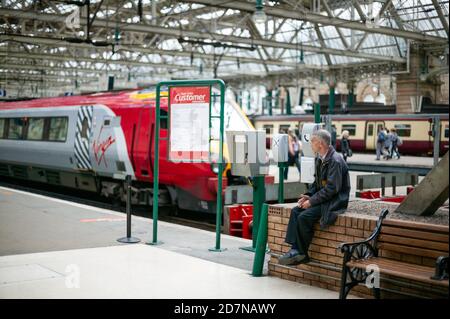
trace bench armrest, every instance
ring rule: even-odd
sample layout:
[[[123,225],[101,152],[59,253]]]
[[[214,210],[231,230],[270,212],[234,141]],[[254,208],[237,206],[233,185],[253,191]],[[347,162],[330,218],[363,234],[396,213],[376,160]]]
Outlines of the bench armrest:
[[[435,274],[431,277],[431,279],[436,280],[448,280],[449,278],[448,274],[449,268],[448,269],[449,265],[448,263],[449,257],[447,256],[439,256],[436,260],[435,270]]]
[[[382,223],[385,218],[389,212],[386,208],[381,213],[374,230],[370,236],[366,240],[350,243],[342,243],[336,248],[344,254],[344,263],[349,262],[350,258],[357,259],[362,259],[374,256],[378,256],[377,241],[379,235],[381,231]]]

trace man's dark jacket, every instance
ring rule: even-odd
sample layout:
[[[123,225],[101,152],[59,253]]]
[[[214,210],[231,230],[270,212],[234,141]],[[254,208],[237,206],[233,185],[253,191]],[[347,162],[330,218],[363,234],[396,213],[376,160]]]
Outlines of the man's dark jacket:
[[[306,195],[310,196],[310,202],[312,206],[321,205],[321,217],[320,224],[321,228],[331,225],[335,222],[338,214],[344,213],[348,205],[350,190],[350,179],[347,165],[341,155],[336,152],[334,148],[331,146],[326,156],[323,161],[319,158],[316,158],[315,167],[315,181],[310,187]]]

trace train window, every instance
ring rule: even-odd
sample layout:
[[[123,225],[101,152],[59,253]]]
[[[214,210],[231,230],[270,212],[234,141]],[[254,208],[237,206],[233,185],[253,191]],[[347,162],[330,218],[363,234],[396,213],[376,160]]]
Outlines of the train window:
[[[87,117],[84,117],[82,123],[82,125],[80,134],[81,138],[89,139],[88,138],[88,133],[89,123]]]
[[[167,115],[168,117],[168,112],[165,110],[160,109],[160,117],[161,115],[160,122],[160,128],[163,129],[167,129],[168,127],[168,120]]]
[[[5,119],[0,119],[0,139],[3,138],[5,125]]]
[[[341,133],[342,132],[346,130],[348,131],[350,136],[355,136],[356,134],[356,125],[352,124],[343,124],[342,127]]]
[[[287,134],[290,127],[290,125],[280,125],[279,129],[279,133],[282,134]]]
[[[43,139],[44,125],[45,119],[43,118],[30,118],[28,121],[28,126],[26,138],[29,140],[41,140]]]
[[[272,133],[273,129],[273,125],[264,125],[263,127],[267,135],[273,134]]]
[[[23,133],[23,128],[25,124],[25,123],[24,119],[20,118],[10,118],[9,120],[8,139],[22,139]]]
[[[444,136],[445,138],[449,138],[449,125],[446,125],[445,128],[444,132]],[[1,126],[1,121],[0,123],[0,137],[2,133]]]
[[[374,125],[373,124],[369,124],[368,127],[368,136],[373,136]]]
[[[66,141],[68,125],[68,121],[67,117],[56,117],[50,119],[49,136],[49,140],[52,141],[59,141],[63,142]]]
[[[396,130],[398,136],[405,137],[410,137],[411,135],[411,125],[407,124],[395,124],[394,127]]]

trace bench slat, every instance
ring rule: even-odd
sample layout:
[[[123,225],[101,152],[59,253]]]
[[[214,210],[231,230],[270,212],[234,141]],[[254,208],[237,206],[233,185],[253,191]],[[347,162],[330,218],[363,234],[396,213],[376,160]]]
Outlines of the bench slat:
[[[394,236],[385,234],[381,234],[379,237],[379,243],[383,242],[388,243],[397,244],[421,248],[432,250],[436,250],[440,252],[448,252],[449,246],[448,248],[448,243],[439,242],[435,242],[430,240],[422,240],[411,238],[407,238],[398,236]]]
[[[445,255],[448,255],[448,252],[425,249],[400,245],[396,245],[387,243],[379,243],[379,248],[383,250],[393,251],[396,252],[419,256],[434,258]]]
[[[449,280],[434,280],[430,278],[434,273],[434,268],[430,267],[420,266],[414,266],[414,268],[410,268],[410,264],[402,262],[390,260],[377,257],[379,258],[371,258],[363,260],[351,261],[346,264],[349,267],[353,267],[361,269],[366,269],[367,266],[372,265],[376,265],[379,267],[380,273],[390,275],[401,277],[407,279],[419,281],[426,283],[447,287],[449,286]]]
[[[415,230],[408,229],[397,227],[384,226],[384,223],[380,234],[387,234],[392,235],[403,236],[408,238],[412,238],[428,240],[445,243],[448,244],[449,240],[449,235],[447,229],[447,234],[443,233],[437,233]]]
[[[393,226],[401,228],[406,228],[415,230],[430,231],[436,233],[441,233],[448,234],[449,232],[449,227],[445,225],[440,225],[423,223],[410,221],[400,220],[390,219],[386,219],[383,221],[383,225],[388,226]]]

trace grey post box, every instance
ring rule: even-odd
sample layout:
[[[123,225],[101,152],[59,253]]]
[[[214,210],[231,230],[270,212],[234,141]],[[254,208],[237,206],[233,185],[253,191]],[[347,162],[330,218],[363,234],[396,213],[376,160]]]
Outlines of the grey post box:
[[[252,177],[256,176],[267,175],[269,170],[269,160],[266,151],[266,135],[265,131],[226,131],[227,143],[230,159],[232,174],[236,176]]]
[[[272,148],[273,160],[277,163],[283,163],[288,162],[288,151],[289,147],[288,142],[288,135],[286,134],[274,134],[272,138]]]

